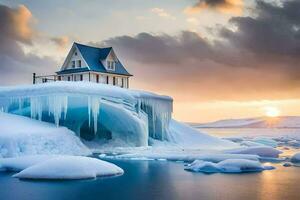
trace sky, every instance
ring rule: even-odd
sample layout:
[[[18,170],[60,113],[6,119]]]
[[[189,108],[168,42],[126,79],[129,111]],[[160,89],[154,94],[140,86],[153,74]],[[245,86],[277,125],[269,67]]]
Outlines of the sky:
[[[241,118],[263,116],[271,109],[276,110],[283,116],[300,115],[300,0],[294,0],[125,0],[53,0],[49,1],[27,0],[0,0],[0,86],[30,84],[32,73],[43,74],[52,74],[59,69],[69,49],[74,41],[99,47],[112,46],[121,61],[134,76],[130,81],[131,88],[152,91],[161,94],[172,96],[174,100],[174,118],[186,122],[206,122],[229,118]]]

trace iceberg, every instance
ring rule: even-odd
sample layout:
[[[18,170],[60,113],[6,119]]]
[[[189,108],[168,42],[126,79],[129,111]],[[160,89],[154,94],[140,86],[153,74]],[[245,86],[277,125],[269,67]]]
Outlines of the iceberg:
[[[91,179],[102,176],[109,176],[120,175],[125,172],[119,167],[111,163],[94,158],[78,156],[57,156],[59,157],[49,159],[45,161],[39,162],[29,167],[12,176],[21,179]]]
[[[255,172],[260,172],[264,170],[270,170],[275,168],[271,166],[265,166],[260,163],[261,162],[243,159],[228,159],[218,163],[214,163],[200,160],[196,160],[192,163],[188,165],[185,169],[189,171],[197,172],[210,173],[218,173],[216,172],[223,173],[236,173]]]
[[[232,142],[221,139],[204,134],[184,124],[172,120],[173,100],[171,97],[165,96],[143,91],[125,89],[110,85],[87,82],[68,82],[60,81],[58,82],[46,83],[33,85],[10,87],[0,87],[0,109],[4,112],[23,116],[38,120],[55,124],[57,127],[62,126],[67,127],[87,145],[92,144],[108,144],[112,143],[113,146],[139,147],[148,146],[153,140],[167,142],[181,146],[187,146],[191,148],[231,148],[239,146]]]

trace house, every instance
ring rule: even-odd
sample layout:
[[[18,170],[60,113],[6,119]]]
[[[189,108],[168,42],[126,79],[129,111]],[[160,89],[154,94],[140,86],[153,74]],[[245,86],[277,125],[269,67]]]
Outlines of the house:
[[[36,76],[34,73],[34,77],[33,83],[36,83],[36,80],[40,79],[42,82],[53,81],[87,81],[118,86],[124,88],[129,88],[129,79],[132,75],[127,71],[116,55],[112,47],[102,48],[94,47],[81,44],[74,42],[64,62],[59,71],[56,72],[56,75],[52,75],[54,78],[48,78],[45,76]]]

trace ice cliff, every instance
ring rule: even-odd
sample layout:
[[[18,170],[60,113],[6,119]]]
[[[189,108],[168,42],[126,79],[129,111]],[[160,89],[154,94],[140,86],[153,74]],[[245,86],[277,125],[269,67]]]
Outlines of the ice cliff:
[[[109,85],[86,82],[62,82],[57,82],[23,86],[7,87],[0,87],[0,109],[4,112],[25,116],[47,122],[54,123],[58,126],[64,126],[75,132],[75,134],[86,141],[91,141],[99,143],[107,141],[114,141],[119,143],[119,145],[126,144],[126,146],[147,146],[150,139],[180,143],[181,137],[186,138],[182,135],[174,134],[177,130],[170,131],[169,125],[171,120],[173,100],[171,97],[154,94],[149,92],[125,89]],[[224,141],[210,136],[205,136],[205,140],[213,141],[222,146],[228,145],[228,141]],[[201,141],[202,137],[194,133],[189,145],[193,141]],[[189,135],[183,130],[179,130],[184,134]]]

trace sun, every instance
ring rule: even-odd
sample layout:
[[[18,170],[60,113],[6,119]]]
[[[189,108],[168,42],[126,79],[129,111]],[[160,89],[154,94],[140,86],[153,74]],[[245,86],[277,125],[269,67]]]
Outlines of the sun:
[[[280,110],[278,108],[271,106],[266,107],[264,108],[265,112],[265,115],[268,117],[276,117],[280,116]]]

